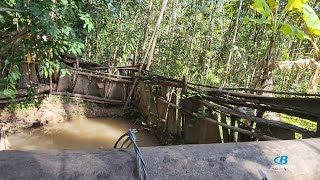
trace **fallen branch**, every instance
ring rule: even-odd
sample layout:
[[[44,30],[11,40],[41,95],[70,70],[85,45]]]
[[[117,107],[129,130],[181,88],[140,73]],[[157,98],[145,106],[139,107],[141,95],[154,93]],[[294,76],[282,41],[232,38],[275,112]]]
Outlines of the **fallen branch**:
[[[124,104],[124,102],[120,100],[108,99],[103,98],[94,96],[78,94],[71,93],[59,92],[53,92],[53,95],[58,95],[70,97],[74,97],[93,101],[94,100],[98,102],[100,101],[101,102],[113,104]]]

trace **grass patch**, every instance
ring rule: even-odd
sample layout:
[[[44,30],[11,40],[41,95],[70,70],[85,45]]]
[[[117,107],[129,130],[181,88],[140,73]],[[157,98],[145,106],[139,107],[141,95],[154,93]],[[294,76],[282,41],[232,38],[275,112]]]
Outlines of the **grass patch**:
[[[283,122],[289,123],[305,129],[312,131],[316,131],[317,125],[317,123],[309,120],[300,118],[287,115],[283,114],[279,114],[279,115],[281,118]]]

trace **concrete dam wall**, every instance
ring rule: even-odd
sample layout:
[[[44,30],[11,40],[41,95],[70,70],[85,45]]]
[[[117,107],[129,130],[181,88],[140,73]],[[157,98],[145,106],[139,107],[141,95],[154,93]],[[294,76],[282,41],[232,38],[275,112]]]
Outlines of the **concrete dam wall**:
[[[320,176],[320,138],[313,139],[249,142],[217,144],[186,145],[159,147],[149,147],[141,148],[142,154],[145,161],[148,175],[148,179],[255,179],[261,179],[265,178],[270,179],[318,179]],[[53,150],[49,151],[4,151],[0,152],[0,179],[138,179],[137,174],[136,157],[134,151],[129,149],[114,149],[110,150],[82,151]]]

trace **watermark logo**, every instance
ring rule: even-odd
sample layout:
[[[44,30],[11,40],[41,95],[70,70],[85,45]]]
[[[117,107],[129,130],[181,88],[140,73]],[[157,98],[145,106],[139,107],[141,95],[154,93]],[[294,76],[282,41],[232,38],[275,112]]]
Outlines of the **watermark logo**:
[[[274,162],[277,164],[284,165],[288,163],[288,156],[278,156],[274,158]]]
[[[271,170],[276,171],[288,171],[286,170],[294,171],[295,167],[294,165],[288,165],[289,161],[289,157],[286,155],[280,155],[282,156],[278,156],[274,158],[274,163],[276,163],[275,165],[271,166]]]

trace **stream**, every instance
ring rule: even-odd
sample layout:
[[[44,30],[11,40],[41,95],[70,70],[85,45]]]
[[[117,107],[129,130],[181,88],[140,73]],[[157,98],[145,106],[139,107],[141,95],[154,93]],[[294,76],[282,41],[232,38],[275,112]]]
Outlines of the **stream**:
[[[43,127],[30,129],[8,136],[9,146],[9,150],[35,150],[58,149],[72,149],[76,150],[85,149],[111,149],[120,136],[127,132],[129,128],[134,128],[138,129],[137,126],[125,119],[119,118],[81,118],[73,121]],[[160,144],[156,138],[151,133],[142,130],[137,133],[138,145],[142,147],[147,146],[156,146]]]

